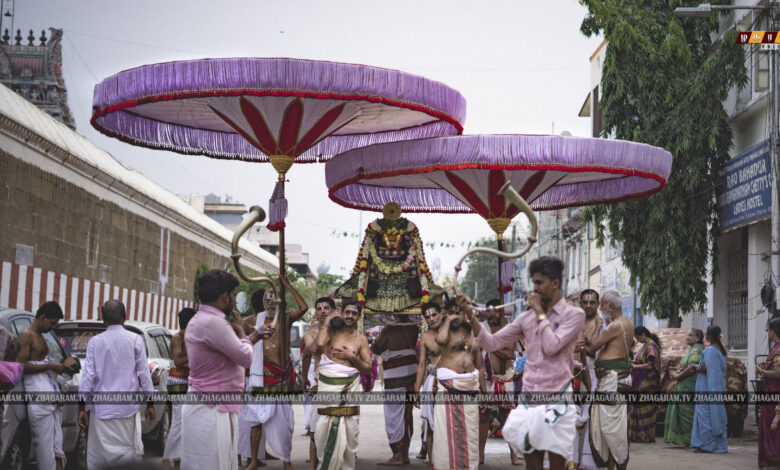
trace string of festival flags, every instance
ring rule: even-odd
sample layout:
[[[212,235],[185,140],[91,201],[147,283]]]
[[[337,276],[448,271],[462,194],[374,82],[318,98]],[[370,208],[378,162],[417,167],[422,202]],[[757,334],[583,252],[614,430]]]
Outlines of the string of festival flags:
[[[445,249],[460,248],[470,249],[473,247],[478,245],[479,241],[424,241],[424,247],[429,250],[433,250],[439,248]],[[343,239],[362,239],[363,234],[351,231],[345,231],[341,229],[333,228],[330,233],[330,238]],[[518,235],[515,240],[519,243],[525,243],[525,240]],[[505,238],[505,243],[511,244],[512,242],[511,238]]]

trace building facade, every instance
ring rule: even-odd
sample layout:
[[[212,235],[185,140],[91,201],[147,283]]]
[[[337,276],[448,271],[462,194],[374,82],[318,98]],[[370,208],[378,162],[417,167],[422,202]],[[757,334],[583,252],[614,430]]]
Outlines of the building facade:
[[[731,90],[725,103],[734,137],[731,158],[718,191],[718,201],[721,232],[719,239],[719,273],[713,280],[708,306],[708,316],[723,329],[732,352],[747,365],[749,379],[756,379],[754,358],[768,353],[770,346],[766,330],[767,323],[773,314],[761,301],[761,290],[772,276],[770,263],[771,249],[771,114],[770,51],[761,51],[758,45],[746,45],[745,53],[748,82],[742,90]],[[767,13],[760,10],[735,10],[721,17],[719,37],[735,26],[738,31],[771,30]],[[756,6],[762,2],[737,0],[736,5]],[[780,273],[773,273],[776,280]]]

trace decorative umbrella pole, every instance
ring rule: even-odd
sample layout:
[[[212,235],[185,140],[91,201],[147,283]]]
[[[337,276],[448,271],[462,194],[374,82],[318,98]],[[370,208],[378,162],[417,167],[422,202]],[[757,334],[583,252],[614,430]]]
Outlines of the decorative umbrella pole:
[[[269,230],[280,230],[280,274],[285,273],[285,243],[284,222],[287,212],[287,203],[284,195],[285,177],[293,162],[313,162],[326,160],[333,155],[358,147],[382,142],[460,134],[465,116],[465,100],[458,92],[440,83],[397,71],[352,64],[281,58],[231,58],[170,62],[143,66],[121,72],[105,79],[95,87],[91,124],[101,132],[134,145],[217,158],[259,162],[270,161],[279,174],[269,208]],[[283,288],[279,289],[281,324],[286,325]],[[282,328],[284,334],[283,347],[289,350],[289,328]]]
[[[326,164],[326,177],[330,198],[343,206],[363,210],[380,210],[387,201],[395,201],[405,212],[478,213],[499,236],[524,205],[539,211],[593,204],[603,204],[650,196],[662,191],[671,170],[672,155],[663,149],[639,143],[607,139],[528,135],[471,135],[455,137],[444,137],[374,145],[350,151],[336,157]],[[481,248],[477,250],[497,254],[493,249]],[[517,196],[505,189],[517,188]]]

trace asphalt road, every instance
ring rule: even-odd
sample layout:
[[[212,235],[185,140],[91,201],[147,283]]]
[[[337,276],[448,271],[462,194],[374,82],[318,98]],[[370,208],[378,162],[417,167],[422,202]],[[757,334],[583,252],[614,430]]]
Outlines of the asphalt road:
[[[755,434],[748,429],[744,437],[735,439],[729,439],[729,452],[725,454],[707,454],[695,453],[691,450],[667,446],[659,438],[655,444],[631,444],[629,469],[675,469],[696,470],[731,469],[740,470],[757,468],[757,443]],[[379,405],[362,405],[361,409],[358,460],[358,469],[372,469],[388,467],[377,467],[377,463],[390,458],[391,454],[384,428],[383,406]],[[300,436],[303,432],[303,405],[293,405],[295,416],[295,431],[293,440],[292,461],[294,468],[303,470],[308,468],[308,437]],[[524,466],[512,467],[509,459],[508,446],[503,439],[488,439],[486,447],[486,461],[480,470],[496,470],[508,468],[524,468]],[[413,469],[430,469],[429,465],[412,457],[419,451],[420,444],[419,434],[415,434],[410,450],[411,464],[403,467]],[[278,461],[266,461],[268,469],[280,469],[283,465]],[[415,432],[419,431],[419,410],[414,409],[416,427]],[[150,455],[148,461],[159,463],[161,458]]]

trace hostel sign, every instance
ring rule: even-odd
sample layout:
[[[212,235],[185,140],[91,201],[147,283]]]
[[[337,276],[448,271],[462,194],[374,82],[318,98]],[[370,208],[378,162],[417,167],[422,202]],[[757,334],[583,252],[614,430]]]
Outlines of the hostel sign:
[[[770,217],[771,213],[771,171],[770,142],[766,141],[739,155],[732,158],[727,164],[722,174],[723,178],[717,189],[720,225],[721,231],[728,231]]]

